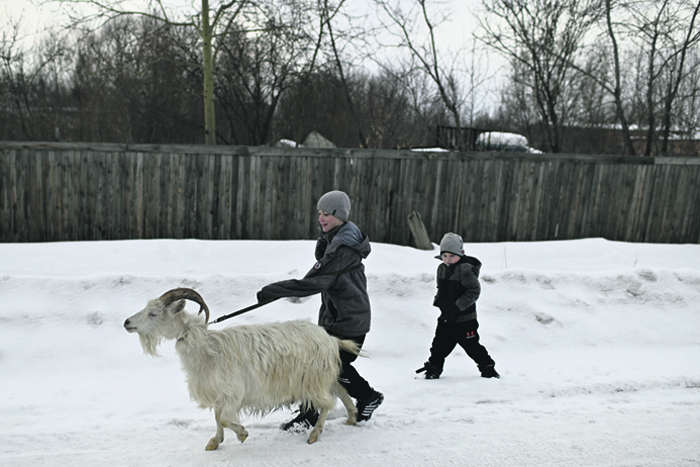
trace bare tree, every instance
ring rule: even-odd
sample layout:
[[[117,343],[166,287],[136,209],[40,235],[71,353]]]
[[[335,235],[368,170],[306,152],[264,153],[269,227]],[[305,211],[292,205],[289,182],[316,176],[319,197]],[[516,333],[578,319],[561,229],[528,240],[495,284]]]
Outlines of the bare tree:
[[[326,64],[313,72],[297,76],[281,100],[279,112],[276,117],[277,134],[282,138],[289,139],[301,143],[312,130],[317,131],[337,145],[343,147],[359,147],[358,143],[355,118],[349,108],[344,87],[348,87],[353,98],[360,98],[365,78],[352,74],[346,75],[344,84],[338,75],[337,69],[331,64]]]
[[[35,46],[28,48],[20,33],[21,18],[16,20],[9,19],[0,34],[0,107],[3,114],[0,118],[1,138],[10,139],[54,139],[60,136],[55,133],[55,123],[50,109],[63,106],[60,100],[63,64],[66,48],[65,41],[51,30],[39,49]]]
[[[494,120],[489,127],[501,130],[515,130],[526,135],[529,141],[539,147],[546,147],[545,133],[540,130],[541,126],[536,123],[540,121],[540,113],[532,101],[531,76],[530,70],[518,61],[512,63],[509,75],[501,91],[501,101]]]
[[[363,133],[358,114],[357,113],[346,77],[338,39],[338,34],[334,31],[333,20],[340,13],[341,9],[345,3],[345,0],[340,0],[337,5],[333,5],[327,0],[322,0],[320,12],[321,20],[321,30],[319,36],[320,39],[323,31],[323,27],[327,28],[331,48],[336,68],[342,84],[348,107],[354,122],[360,147],[367,148],[367,142]]]
[[[666,70],[667,80],[665,95],[662,99],[663,108],[662,115],[662,142],[661,153],[665,154],[668,150],[670,134],[672,127],[672,119],[674,107],[679,95],[682,83],[692,77],[688,72],[700,66],[697,61],[691,63],[689,55],[692,49],[697,47],[700,40],[700,32],[697,27],[698,17],[700,10],[700,2],[697,3],[684,18],[679,15],[673,15],[667,23],[669,35],[667,37],[669,44],[661,67]],[[676,41],[673,33],[678,30],[685,31],[685,35],[681,37],[680,41]],[[686,2],[681,5],[690,6]],[[646,142],[649,146],[649,137]]]
[[[460,74],[456,67],[459,62],[454,56],[439,51],[436,35],[439,28],[447,19],[444,13],[436,19],[428,0],[415,0],[410,2],[410,6],[406,11],[404,2],[392,2],[388,0],[375,0],[380,9],[385,13],[388,19],[384,25],[388,32],[398,40],[395,47],[408,51],[408,58],[401,60],[399,68],[382,65],[386,71],[394,73],[395,78],[403,79],[407,88],[411,88],[415,98],[424,93],[424,88],[415,85],[426,81],[416,80],[416,73],[423,74],[428,77],[441,101],[451,116],[455,127],[459,129],[462,125],[462,110],[466,100],[464,88],[459,78]],[[440,10],[439,6],[435,4],[435,10]]]
[[[522,78],[527,79],[526,84],[530,87],[548,148],[552,152],[559,152],[562,144],[562,134],[565,124],[562,118],[570,112],[569,107],[573,99],[566,93],[571,90],[570,82],[573,72],[572,64],[581,50],[584,38],[598,20],[602,11],[600,0],[483,0],[483,5],[487,13],[481,20],[482,33],[478,36],[487,45],[498,51],[527,73],[517,73]]]
[[[194,9],[188,13],[178,13],[166,5],[163,0],[148,0],[144,8],[135,10],[129,7],[134,3],[121,0],[47,0],[47,2],[57,2],[67,4],[87,4],[96,9],[96,13],[87,15],[83,12],[79,12],[71,17],[72,25],[100,26],[123,16],[140,16],[150,18],[164,26],[190,28],[196,30],[201,40],[201,49],[200,62],[191,64],[201,68],[202,78],[205,144],[216,144],[215,83],[214,79],[217,56],[221,51],[228,35],[241,30],[239,25],[244,24],[247,32],[255,34],[264,29],[268,14],[276,10],[274,5],[263,1],[239,0],[201,0],[199,8],[192,5]],[[287,28],[299,25],[286,25]]]
[[[215,144],[217,135],[215,98],[223,95],[216,79],[219,58],[225,63],[229,73],[224,81],[231,83],[233,69],[238,84],[245,85],[243,77],[246,73],[259,73],[258,82],[262,79],[272,84],[274,90],[250,87],[240,90],[236,99],[268,99],[259,105],[268,108],[266,117],[261,117],[266,130],[257,129],[253,141],[265,139],[279,95],[291,74],[308,72],[318,65],[319,51],[325,46],[324,37],[330,37],[330,45],[341,76],[345,74],[341,61],[342,47],[339,40],[349,41],[351,36],[337,33],[330,23],[340,14],[346,0],[340,0],[336,5],[327,0],[201,0],[201,6],[188,13],[177,14],[162,0],[148,0],[146,7],[135,10],[127,7],[134,3],[120,0],[45,0],[73,4],[89,4],[98,10],[93,16],[73,15],[74,24],[104,24],[126,15],[137,15],[151,18],[165,26],[195,29],[201,40],[201,53],[187,53],[201,70],[204,106],[205,140],[206,144]],[[234,65],[231,60],[243,49],[232,47],[233,41],[239,44],[248,43],[247,53],[254,53],[258,57],[243,59],[249,66],[266,65],[256,70],[243,70],[242,65]],[[229,103],[223,103],[230,129],[234,119],[246,112],[246,108],[234,109]],[[231,35],[237,36],[234,41],[229,40]],[[352,99],[347,93],[345,99]]]
[[[307,9],[299,8],[298,4],[291,3],[280,7],[274,12],[268,12],[263,28],[255,34],[248,34],[241,29],[231,34],[221,45],[220,59],[217,63],[216,95],[231,128],[231,140],[237,144],[266,144],[272,142],[274,117],[281,98],[299,76],[304,76],[317,66],[320,44],[318,40],[320,34],[315,25],[319,14],[312,5]],[[295,23],[298,27],[287,27]]]
[[[405,85],[405,80],[396,78],[397,73],[390,73],[385,71],[368,79],[362,107],[362,111],[367,123],[367,133],[368,147],[375,148],[398,149],[404,149],[416,147],[423,147],[434,144],[434,137],[430,138],[428,129],[436,124],[423,102],[418,105],[410,91]]]
[[[690,51],[686,58],[688,65],[688,71],[685,78],[681,83],[678,90],[678,94],[674,108],[674,119],[678,136],[685,142],[682,148],[678,148],[688,156],[696,156],[700,155],[700,149],[697,144],[697,136],[700,132],[700,115],[697,111],[700,106],[700,51],[696,50]],[[661,152],[666,151],[669,150],[665,148]]]
[[[181,28],[165,27],[148,17],[125,16],[110,22],[98,30],[78,38],[73,49],[75,58],[70,79],[65,82],[71,89],[72,105],[77,108],[75,130],[77,140],[155,143],[201,142],[202,115],[201,104],[201,77],[195,82],[189,72],[195,69],[182,63],[188,57],[182,54],[181,45],[193,31]]]
[[[613,59],[614,81],[610,83],[593,74],[588,75],[612,95],[628,154],[633,155],[637,153],[631,136],[629,111],[637,115],[639,127],[646,127],[644,156],[652,155],[657,131],[661,128],[661,154],[666,153],[673,126],[680,89],[698,64],[687,60],[692,51],[697,49],[700,37],[697,25],[700,3],[691,4],[684,0],[649,0],[627,3],[619,3],[605,0],[605,31]],[[632,68],[635,72],[633,80],[625,82],[623,70]],[[621,57],[625,49],[628,57],[637,57],[637,60],[627,60],[623,66]],[[643,100],[639,101],[638,96],[644,96]],[[630,87],[625,94],[625,86]]]
[[[30,122],[31,118],[31,106],[29,99],[27,82],[28,78],[25,69],[25,54],[19,42],[19,22],[8,23],[2,30],[0,38],[0,58],[2,69],[0,76],[2,80],[2,87],[0,87],[0,99],[5,110],[4,115],[15,115],[9,119],[19,123],[19,132],[26,137],[32,138]],[[5,125],[9,126],[10,122],[7,122]]]
[[[610,56],[612,74],[600,73],[600,68],[588,69],[569,59],[569,65],[598,85],[612,97],[617,121],[620,125],[626,154],[633,155],[637,153],[630,128],[633,123],[646,129],[643,154],[649,156],[654,150],[657,133],[661,127],[661,153],[666,153],[674,123],[678,118],[679,92],[685,82],[692,76],[697,63],[688,59],[697,48],[700,38],[697,25],[700,2],[691,4],[684,0],[644,0],[636,2],[616,2],[612,0],[604,0],[604,20],[601,26],[607,47],[599,47],[600,54]]]
[[[612,93],[614,100],[618,120],[620,123],[626,150],[629,155],[635,155],[636,151],[632,142],[630,131],[629,123],[627,119],[623,102],[622,91],[622,67],[620,59],[620,50],[612,18],[612,4],[611,0],[605,0],[605,21],[607,36],[609,37],[612,51],[614,84],[612,88],[604,82],[598,81],[607,89]]]

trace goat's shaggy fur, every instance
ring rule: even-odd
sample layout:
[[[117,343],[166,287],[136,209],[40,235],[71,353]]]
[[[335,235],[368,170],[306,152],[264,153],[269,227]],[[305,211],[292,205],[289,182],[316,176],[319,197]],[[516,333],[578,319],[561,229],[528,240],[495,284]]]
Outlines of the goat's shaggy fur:
[[[215,450],[224,439],[223,427],[231,428],[242,443],[249,436],[239,419],[241,413],[263,415],[275,410],[295,404],[311,405],[320,410],[320,416],[308,439],[309,444],[315,442],[322,431],[328,413],[334,406],[336,396],[340,398],[348,413],[347,424],[354,424],[356,420],[356,408],[346,391],[337,381],[340,369],[339,349],[359,354],[359,349],[353,341],[335,339],[318,326],[306,321],[294,321],[268,324],[229,327],[219,331],[207,329],[206,321],[184,312],[185,300],[181,299],[170,304],[161,300],[165,295],[159,299],[150,300],[145,309],[127,319],[124,324],[127,331],[138,333],[145,353],[156,355],[157,348],[163,339],[176,339],[176,349],[186,375],[191,398],[202,407],[214,410],[217,426],[216,434],[206,446],[207,450]]]

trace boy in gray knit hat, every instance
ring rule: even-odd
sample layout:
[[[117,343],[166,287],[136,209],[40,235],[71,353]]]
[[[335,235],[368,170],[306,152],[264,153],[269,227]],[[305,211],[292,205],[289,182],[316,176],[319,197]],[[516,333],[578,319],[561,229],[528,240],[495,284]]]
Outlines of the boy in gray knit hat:
[[[332,191],[327,193],[326,193],[320,197],[317,203],[317,209],[319,212],[324,212],[344,222],[348,221],[351,205],[350,200],[346,193],[339,191]]]
[[[353,223],[348,220],[351,208],[350,198],[343,191],[330,191],[319,198],[317,206],[322,233],[317,242],[315,252],[316,263],[301,280],[286,280],[267,285],[256,294],[259,302],[285,297],[303,297],[321,293],[321,300],[318,322],[329,334],[339,338],[353,340],[361,347],[370,328],[371,314],[366,277],[362,261],[371,251],[368,236]],[[341,370],[339,381],[351,397],[357,399],[357,421],[369,420],[373,412],[383,401],[383,395],[371,387],[352,365],[358,356],[341,350]],[[300,408],[299,415],[289,422],[282,425],[283,430],[306,428],[316,425],[318,414],[314,407],[307,409]]]
[[[435,258],[442,261],[437,270],[437,291],[433,305],[440,308],[441,312],[430,351],[431,355],[428,361],[416,373],[426,372],[425,379],[438,379],[442,373],[445,359],[458,344],[464,349],[470,358],[476,362],[483,378],[500,378],[495,369],[495,363],[479,340],[476,301],[480,294],[480,284],[478,279],[482,263],[478,259],[464,255],[462,238],[457,234],[449,232],[444,235],[440,244],[440,255]]]

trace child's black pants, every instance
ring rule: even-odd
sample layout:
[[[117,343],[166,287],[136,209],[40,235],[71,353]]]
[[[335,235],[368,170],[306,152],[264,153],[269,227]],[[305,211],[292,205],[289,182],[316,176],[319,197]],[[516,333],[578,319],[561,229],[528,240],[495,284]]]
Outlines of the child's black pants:
[[[490,357],[486,348],[480,344],[478,330],[479,325],[476,319],[463,322],[449,323],[439,319],[431,347],[431,355],[429,359],[430,364],[438,368],[442,371],[445,359],[454,349],[458,345],[462,347],[470,358],[475,361],[479,368],[482,369],[495,364],[494,360]]]
[[[341,367],[341,371],[338,380],[347,391],[350,396],[358,400],[362,400],[369,397],[374,393],[373,389],[369,384],[357,371],[351,364],[359,357],[357,355],[340,349]],[[354,337],[345,337],[336,335],[337,338],[352,340],[361,348],[365,340],[365,335]]]

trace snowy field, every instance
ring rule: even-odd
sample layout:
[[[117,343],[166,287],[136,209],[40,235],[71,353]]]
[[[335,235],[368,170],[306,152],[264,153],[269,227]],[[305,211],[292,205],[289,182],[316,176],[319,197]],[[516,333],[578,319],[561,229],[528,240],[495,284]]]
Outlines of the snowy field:
[[[339,402],[317,444],[306,445],[306,434],[280,432],[278,425],[292,416],[286,409],[262,418],[242,419],[251,436],[241,445],[230,430],[217,452],[203,449],[215,430],[213,415],[190,400],[172,340],[162,344],[160,359],[143,355],[137,336],[123,330],[123,321],[165,291],[178,286],[196,287],[208,303],[214,318],[255,303],[255,292],[268,283],[287,278],[301,278],[313,264],[314,241],[223,241],[169,240],[0,245],[0,466],[257,466],[700,466],[700,245],[632,244],[591,239],[555,242],[466,244],[466,251],[482,260],[482,295],[477,304],[483,342],[495,360],[502,379],[484,379],[459,347],[448,359],[441,380],[418,379],[414,372],[427,358],[438,310],[431,306],[437,265],[433,252],[375,243],[366,264],[373,309],[373,327],[364,346],[369,358],[359,359],[357,369],[387,398],[370,421],[353,427],[344,425],[344,414]],[[320,298],[316,295],[298,303],[282,300],[212,327],[303,318],[315,320]]]

